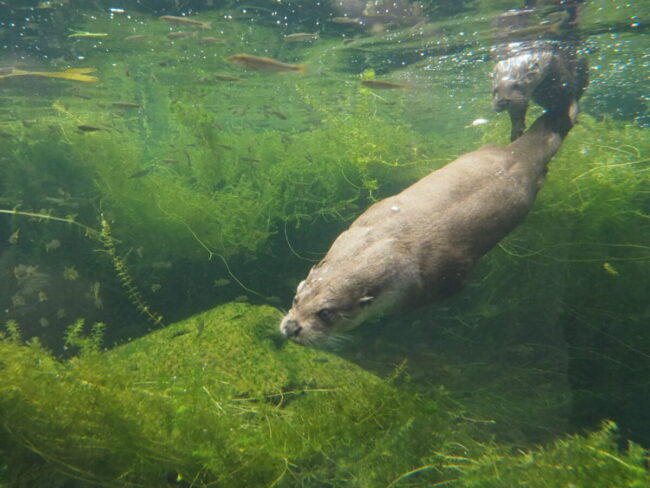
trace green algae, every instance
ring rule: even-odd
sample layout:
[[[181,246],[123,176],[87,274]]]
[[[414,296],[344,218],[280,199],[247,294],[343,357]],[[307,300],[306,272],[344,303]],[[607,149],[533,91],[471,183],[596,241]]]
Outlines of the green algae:
[[[646,452],[635,445],[619,451],[611,424],[593,434],[564,438],[560,435],[616,415],[624,438],[647,439],[647,307],[649,184],[647,131],[634,124],[589,115],[589,107],[612,113],[618,104],[603,101],[611,90],[607,75],[640,80],[641,70],[628,63],[625,70],[607,69],[619,51],[601,48],[597,62],[603,65],[583,101],[587,109],[550,166],[548,179],[526,221],[481,262],[468,288],[455,300],[389,320],[379,338],[370,323],[354,357],[363,365],[381,363],[382,379],[328,353],[304,349],[276,340],[278,311],[235,304],[190,319],[107,353],[99,352],[99,330],[77,321],[66,335],[68,352],[79,350],[81,357],[60,362],[35,342],[25,347],[21,340],[38,334],[27,316],[10,323],[0,353],[0,440],[0,478],[11,486],[94,485],[121,486],[429,486],[439,483],[460,486],[647,486]],[[96,31],[110,31],[110,57],[75,40],[75,48],[99,68],[102,84],[71,89],[62,84],[34,83],[43,97],[12,96],[0,159],[0,198],[3,205],[75,219],[99,230],[101,214],[112,223],[118,252],[151,301],[151,285],[163,283],[172,310],[186,293],[195,313],[199,288],[211,305],[241,292],[213,288],[206,258],[219,253],[253,279],[266,273],[272,285],[262,283],[285,303],[307,267],[290,253],[313,249],[317,259],[335,236],[372,201],[395,192],[481,142],[507,141],[508,121],[489,112],[487,88],[477,95],[476,79],[488,87],[488,63],[453,61],[422,74],[423,62],[393,73],[396,79],[415,80],[408,92],[373,93],[361,87],[351,62],[379,69],[388,50],[420,49],[423,39],[408,32],[363,38],[347,47],[325,37],[312,47],[283,47],[279,33],[267,26],[215,22],[228,40],[227,47],[200,48],[195,38],[169,43],[165,25],[137,16],[131,21],[94,26]],[[82,275],[102,282],[102,294],[116,278],[99,242],[81,236],[77,227],[15,216],[1,229],[20,230],[19,250],[39,259],[38,266],[60,262],[62,255],[44,250],[52,238],[61,240],[66,260],[75,258]],[[289,61],[308,61],[310,74],[304,78],[243,72],[224,61],[227,54],[256,51],[262,45]],[[144,328],[112,315],[119,308],[107,306],[109,336],[121,327],[140,336]],[[120,40],[143,29],[152,36],[138,47]],[[242,83],[224,84],[212,78],[215,72],[244,77]],[[618,21],[622,14],[605,2],[593,2],[592,17],[603,5]],[[123,109],[111,105],[118,100],[138,103],[140,108]],[[78,132],[79,123],[101,127],[95,134]],[[478,116],[496,119],[483,126],[467,127]],[[68,287],[76,301],[89,292]],[[390,373],[406,356],[409,362],[392,377]],[[164,276],[155,263],[176,268]],[[2,87],[18,95],[17,84]]]
[[[349,485],[353,487],[388,479],[395,469],[407,469],[409,460],[401,458],[385,469],[364,458],[382,457],[393,442],[418,452],[428,444],[416,445],[442,428],[442,417],[414,420],[420,401],[406,397],[396,386],[330,354],[277,341],[277,310],[234,303],[202,314],[108,352],[97,352],[96,330],[85,345],[79,341],[80,323],[71,329],[72,343],[84,347],[82,356],[62,363],[54,359],[35,342],[25,347],[14,339],[2,341],[2,377],[0,385],[4,440],[1,448],[15,483],[36,486],[49,478],[69,477],[85,483],[107,486],[160,486],[177,479],[196,486],[297,486],[322,486],[326,479],[362,479]]]
[[[585,436],[573,435],[532,451],[513,453],[498,448],[472,459],[460,453],[456,455],[441,454],[450,472],[461,473],[457,480],[459,486],[470,488],[502,488],[519,487],[523,485],[533,488],[545,488],[564,486],[587,486],[597,488],[608,488],[624,486],[631,488],[640,488],[650,483],[650,474],[647,469],[648,452],[632,442],[625,448],[620,448],[617,444],[616,427],[612,422],[605,422],[601,429]]]
[[[470,423],[462,420],[462,414],[444,391],[415,392],[400,369],[384,380],[330,353],[282,342],[277,336],[277,310],[232,303],[209,311],[107,352],[100,352],[98,327],[84,336],[82,322],[69,329],[69,345],[81,348],[81,355],[63,362],[52,357],[35,341],[23,346],[13,325],[1,344],[0,411],[3,421],[0,449],[6,466],[1,475],[12,486],[161,486],[419,486],[439,482],[468,486],[516,486],[519,481],[556,480],[575,483],[596,481],[602,486],[643,486],[649,476],[643,467],[645,451],[633,444],[628,453],[618,453],[612,424],[588,437],[573,436],[526,456],[513,456]]]

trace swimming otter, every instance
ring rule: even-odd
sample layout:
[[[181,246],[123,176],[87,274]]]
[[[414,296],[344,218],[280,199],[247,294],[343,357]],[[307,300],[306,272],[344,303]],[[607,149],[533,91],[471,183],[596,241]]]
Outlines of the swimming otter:
[[[499,56],[503,56],[497,63],[492,74],[494,109],[498,112],[507,110],[511,120],[511,142],[521,136],[525,129],[525,118],[529,102],[531,99],[547,110],[556,110],[580,99],[586,85],[586,63],[582,60],[577,60],[573,45],[552,41],[534,41],[509,43],[498,48]]]
[[[337,238],[323,260],[311,269],[307,278],[299,284],[292,307],[281,322],[280,329],[285,336],[301,344],[315,344],[356,326],[370,315],[395,307],[435,300],[459,290],[476,261],[519,224],[531,208],[542,185],[549,161],[557,151],[574,122],[568,110],[547,112],[539,118],[525,135],[505,147],[490,144],[463,156],[425,177],[396,195],[375,203],[353,222],[351,226]]]
[[[521,136],[525,129],[525,118],[529,102],[531,99],[547,110],[558,110],[580,99],[588,81],[586,60],[577,58],[578,43],[575,37],[577,17],[576,5],[572,5],[573,10],[562,10],[556,13],[561,16],[550,22],[535,23],[535,16],[539,13],[539,9],[514,10],[508,11],[498,17],[496,23],[499,32],[498,42],[493,49],[494,56],[497,61],[492,73],[493,106],[497,113],[507,109],[511,120],[511,142]],[[558,37],[549,39],[544,37]]]

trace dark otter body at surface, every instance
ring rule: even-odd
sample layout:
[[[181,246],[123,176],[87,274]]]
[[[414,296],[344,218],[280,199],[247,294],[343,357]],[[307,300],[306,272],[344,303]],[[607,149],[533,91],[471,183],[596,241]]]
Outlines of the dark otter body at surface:
[[[494,109],[499,112],[504,110],[508,111],[512,123],[511,141],[521,136],[525,129],[525,117],[530,99],[548,110],[557,110],[579,100],[588,82],[586,59],[580,59],[578,55],[579,44],[576,38],[577,6],[572,4],[572,9],[549,13],[557,15],[553,19],[535,23],[539,9],[514,10],[508,11],[496,18],[496,24],[498,31],[497,42],[493,48],[496,64],[492,73],[492,82]]]
[[[506,147],[488,145],[465,155],[423,178],[397,195],[385,199],[371,206],[344,232],[337,238],[324,258],[298,287],[292,307],[280,324],[282,333],[298,343],[314,344],[354,327],[370,315],[395,307],[432,301],[459,290],[476,261],[519,224],[532,207],[537,193],[542,186],[548,163],[559,148],[572,123],[566,107],[560,111],[547,113],[540,117],[526,134]]]

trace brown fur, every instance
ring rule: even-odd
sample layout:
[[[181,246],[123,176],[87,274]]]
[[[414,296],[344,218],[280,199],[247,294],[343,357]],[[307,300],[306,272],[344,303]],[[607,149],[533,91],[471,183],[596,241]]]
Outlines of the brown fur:
[[[572,123],[566,109],[541,116],[524,136],[507,146],[488,145],[463,156],[425,177],[400,193],[372,205],[337,238],[323,260],[311,270],[307,278],[299,285],[292,308],[284,318],[280,328],[284,335],[301,344],[314,344],[356,326],[369,315],[391,308],[435,300],[459,290],[476,261],[519,224],[531,208],[542,185],[549,161],[559,148]]]
[[[511,141],[521,136],[525,129],[525,117],[530,99],[534,101],[547,110],[556,110],[560,107],[564,107],[579,99],[586,85],[586,64],[576,59],[574,47],[567,45],[563,45],[553,41],[536,41],[523,47],[520,43],[513,43],[506,46],[502,46],[502,50],[511,50],[510,55],[498,61],[493,71],[492,78],[494,107],[496,111],[507,110],[511,119]]]
[[[577,5],[570,4],[568,10],[557,12],[561,16],[549,23],[534,23],[541,11],[537,9],[511,10],[497,17],[496,24],[498,35],[493,51],[496,62],[492,75],[493,103],[495,110],[499,112],[507,110],[511,120],[511,140],[513,141],[524,133],[526,112],[531,99],[547,110],[557,110],[579,100],[588,82],[587,65],[586,60],[577,58],[578,44],[575,38],[577,15]]]

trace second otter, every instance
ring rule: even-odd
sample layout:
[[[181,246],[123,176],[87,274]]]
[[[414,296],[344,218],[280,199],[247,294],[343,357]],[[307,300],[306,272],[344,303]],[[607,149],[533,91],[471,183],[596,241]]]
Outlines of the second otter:
[[[542,11],[536,8],[508,11],[498,16],[495,23],[498,31],[497,44],[492,48],[496,63],[492,73],[493,104],[495,110],[499,112],[507,110],[511,120],[511,141],[521,136],[525,129],[525,117],[530,99],[534,101],[547,110],[558,110],[579,100],[588,82],[587,66],[586,59],[578,58],[578,43],[576,37],[577,7],[576,2],[568,2],[566,9],[553,13],[561,15],[555,21],[536,23],[536,16]]]
[[[520,223],[532,207],[547,170],[547,164],[560,147],[573,122],[565,110],[547,113],[540,117],[526,134],[506,147],[488,145],[465,155],[423,178],[400,193],[374,204],[355,220],[350,227],[337,238],[323,260],[312,269],[306,279],[298,286],[292,307],[279,326],[284,335],[301,344],[316,344],[354,327],[370,315],[394,307],[435,300],[457,291],[478,259]]]

